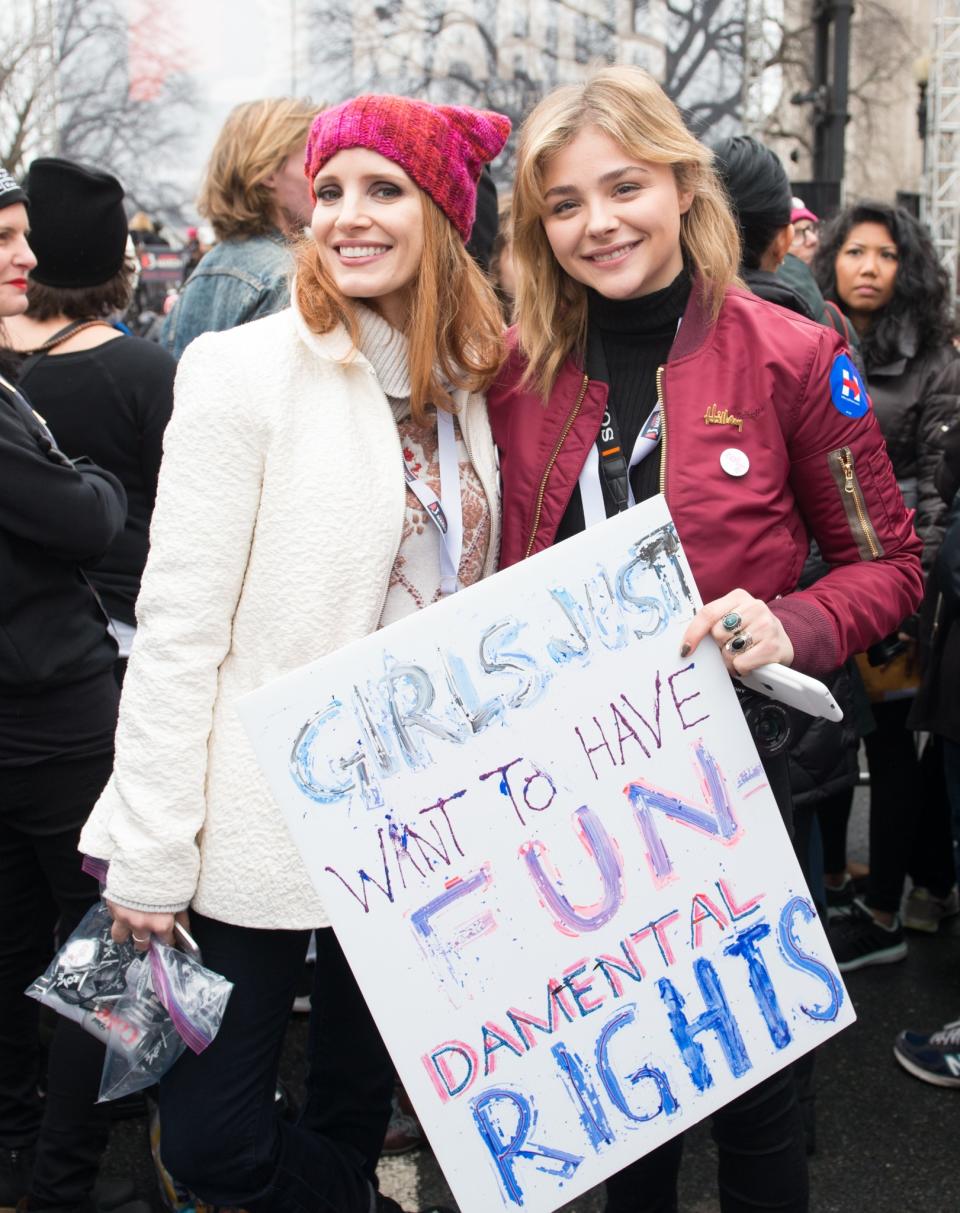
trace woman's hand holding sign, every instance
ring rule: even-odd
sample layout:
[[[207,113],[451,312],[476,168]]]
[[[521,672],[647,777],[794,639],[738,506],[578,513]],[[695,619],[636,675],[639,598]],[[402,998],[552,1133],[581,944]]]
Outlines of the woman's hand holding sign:
[[[702,606],[686,630],[680,652],[682,658],[694,652],[702,640],[710,634],[720,648],[726,666],[731,675],[744,674],[770,662],[790,666],[794,657],[793,646],[780,621],[765,602],[754,598],[742,589],[735,589],[728,594]]]

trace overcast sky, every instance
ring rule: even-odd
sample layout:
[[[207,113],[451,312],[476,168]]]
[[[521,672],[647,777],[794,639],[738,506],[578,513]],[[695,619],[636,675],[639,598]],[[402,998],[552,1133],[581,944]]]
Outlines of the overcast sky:
[[[291,66],[296,42],[296,0],[178,0],[192,66],[202,97],[193,149],[184,167],[185,186],[195,194],[210,149],[229,110],[238,103],[260,97],[304,92],[304,82],[296,80]]]

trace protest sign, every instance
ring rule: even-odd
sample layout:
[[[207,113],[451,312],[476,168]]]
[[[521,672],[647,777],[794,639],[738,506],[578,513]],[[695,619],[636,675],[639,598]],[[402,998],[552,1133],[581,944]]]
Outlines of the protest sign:
[[[681,637],[700,600],[662,496],[267,686],[243,700],[240,711],[265,773],[463,1213],[519,1208],[545,1213],[559,1207],[824,1041],[854,1018],[721,656],[711,640],[681,660]]]
[[[145,283],[162,283],[170,286],[179,287],[184,276],[184,266],[187,254],[185,249],[176,249],[154,246],[138,248],[137,255],[140,267],[140,282]]]

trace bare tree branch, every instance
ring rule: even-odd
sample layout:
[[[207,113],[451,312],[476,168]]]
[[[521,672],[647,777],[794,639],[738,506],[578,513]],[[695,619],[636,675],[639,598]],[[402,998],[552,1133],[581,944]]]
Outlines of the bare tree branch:
[[[544,27],[534,30],[527,11],[490,0],[471,8],[456,2],[445,8],[441,0],[382,0],[375,8],[373,22],[350,0],[317,0],[313,13],[311,59],[325,95],[337,99],[368,90],[397,92],[496,108],[510,115],[516,129],[534,103],[553,85],[580,78],[587,61],[617,61],[619,48],[614,0],[552,0]],[[703,135],[719,124],[735,122],[742,90],[743,38],[742,0],[669,0],[665,89],[688,114],[694,130]],[[509,177],[512,166],[512,144],[498,173]],[[503,28],[516,31],[517,42],[501,45]],[[465,49],[462,55],[452,48],[458,43]]]
[[[158,38],[154,44],[151,83],[158,90],[155,100],[143,101],[130,94],[128,13],[121,0],[59,0],[53,7],[53,26],[34,20],[13,44],[4,47],[0,71],[0,128],[4,133],[0,157],[10,173],[21,175],[32,155],[56,153],[112,171],[122,179],[132,203],[169,219],[181,217],[183,188],[168,176],[167,167],[175,153],[190,145],[196,101],[195,88],[181,65],[181,57],[170,37]]]

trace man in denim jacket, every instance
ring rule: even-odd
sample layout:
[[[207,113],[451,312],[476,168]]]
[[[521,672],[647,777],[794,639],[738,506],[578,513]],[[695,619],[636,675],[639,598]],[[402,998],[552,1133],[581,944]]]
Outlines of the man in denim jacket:
[[[289,244],[309,222],[313,206],[310,188],[303,175],[304,147],[316,107],[304,99],[276,98],[243,103],[232,110],[213,149],[198,203],[199,212],[210,222],[219,241],[198,263],[160,329],[160,343],[178,359],[187,345],[202,332],[228,329],[287,307],[292,258]]]

